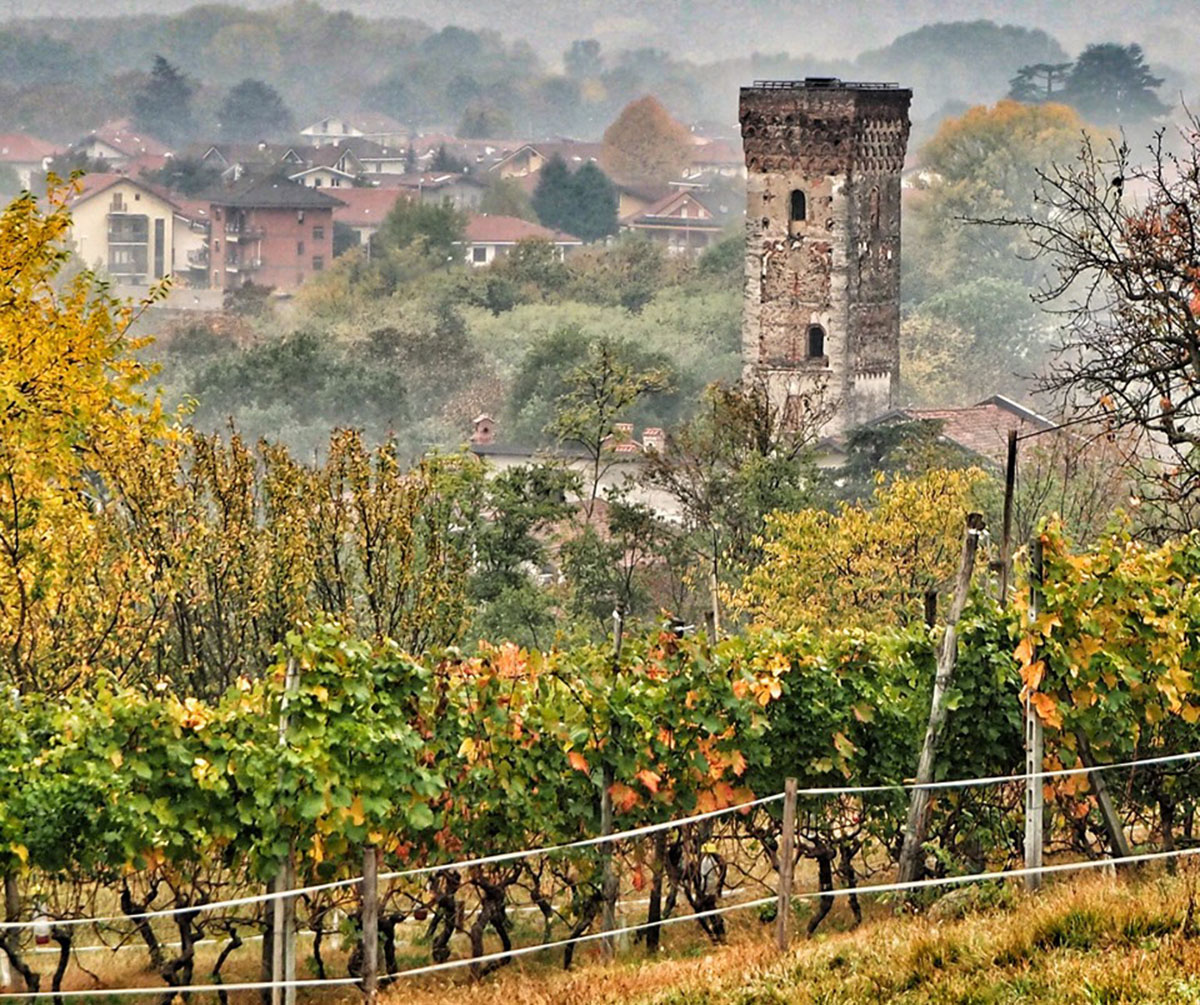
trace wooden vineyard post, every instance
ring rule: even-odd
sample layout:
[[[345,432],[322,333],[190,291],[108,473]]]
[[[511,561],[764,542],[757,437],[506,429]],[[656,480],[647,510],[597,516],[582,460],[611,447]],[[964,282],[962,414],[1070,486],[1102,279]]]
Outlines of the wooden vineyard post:
[[[295,887],[295,854],[293,846],[290,842],[288,854],[281,864],[273,885],[276,896],[272,903],[271,1001],[272,1005],[294,1005],[296,996],[294,984],[282,988],[281,982],[294,982],[296,956],[295,896],[279,896]],[[278,743],[280,748],[286,747],[289,724],[288,706],[291,698],[299,689],[299,674],[294,660],[288,659],[278,725]]]
[[[794,848],[796,821],[797,778],[786,778],[781,838],[778,849],[778,902],[776,924],[777,943],[781,952],[787,951],[790,942],[792,910],[791,906],[795,853]]]
[[[616,927],[616,916],[615,912],[618,887],[618,883],[613,858],[613,842],[606,842],[601,845],[602,871],[602,928],[605,933],[612,933]],[[611,789],[614,782],[614,776],[612,768],[606,765],[603,771],[603,790],[601,794],[601,813],[600,830],[601,836],[606,837],[613,833],[613,807]],[[602,940],[605,954],[610,959],[614,957],[616,952],[616,937],[608,936]]]
[[[1043,769],[1044,740],[1042,722],[1031,704],[1031,695],[1027,694],[1024,705],[1026,764],[1024,863],[1027,869],[1040,869],[1043,862],[1043,835],[1044,799],[1043,778],[1037,777]],[[1035,538],[1031,548],[1032,561],[1029,618],[1031,623],[1036,621],[1042,602],[1042,585],[1044,572],[1042,540]],[[1031,873],[1025,877],[1025,888],[1030,891],[1037,891],[1041,885],[1041,873]]]
[[[980,537],[985,526],[982,514],[970,512],[967,516],[962,550],[954,595],[948,615],[945,633],[939,650],[929,720],[920,756],[916,777],[917,786],[912,793],[899,865],[899,881],[911,882],[920,878],[922,853],[921,848],[925,838],[930,792],[926,787],[933,779],[935,757],[946,715],[946,694],[953,680],[957,651],[957,624],[967,603]]]
[[[1000,565],[1000,609],[1007,609],[1009,584],[1011,579],[1012,563],[1011,531],[1018,452],[1018,430],[1014,428],[1008,431],[1007,460],[1005,472],[1005,490],[1002,520],[1002,531]]]
[[[376,848],[368,845],[364,851],[361,887],[363,956],[362,965],[362,984],[364,996],[369,1005],[373,1005],[377,997],[378,980],[378,861]]]

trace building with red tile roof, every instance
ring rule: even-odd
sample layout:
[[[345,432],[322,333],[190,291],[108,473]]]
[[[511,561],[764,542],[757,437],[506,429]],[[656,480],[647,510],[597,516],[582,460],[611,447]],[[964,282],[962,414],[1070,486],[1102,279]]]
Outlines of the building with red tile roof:
[[[16,173],[18,183],[22,189],[32,189],[32,178],[34,174],[44,171],[48,163],[61,150],[57,145],[24,133],[0,133],[0,163],[7,166]]]
[[[362,245],[367,243],[399,200],[411,200],[411,194],[406,190],[393,187],[364,187],[338,190],[337,198],[343,205],[333,208],[333,221],[354,229]]]
[[[466,260],[472,266],[484,266],[505,255],[520,242],[526,240],[542,240],[551,242],[561,256],[584,243],[579,238],[515,217],[481,214],[472,214],[468,219],[465,235]]]
[[[928,420],[940,423],[940,434],[944,439],[994,465],[1001,466],[1005,463],[1009,430],[1015,429],[1022,435],[1055,429],[1055,422],[1002,395],[995,395],[971,406],[956,408],[927,408],[909,407],[896,409],[872,421],[868,425],[894,424],[899,422]]]

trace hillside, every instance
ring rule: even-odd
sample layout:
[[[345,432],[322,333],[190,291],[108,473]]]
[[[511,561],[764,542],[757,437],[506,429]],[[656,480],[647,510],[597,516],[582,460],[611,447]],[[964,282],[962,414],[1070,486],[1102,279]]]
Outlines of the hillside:
[[[912,1004],[1037,1002],[1042,1005],[1200,1002],[1200,983],[1194,976],[1200,961],[1200,940],[1191,918],[1196,877],[1185,865],[1177,878],[1153,873],[1134,879],[1076,878],[1032,896],[1011,889],[948,899],[966,911],[962,917],[948,919],[938,908],[918,917],[892,917],[883,904],[860,929],[798,943],[781,960],[761,930],[733,936],[732,944],[691,958],[586,965],[571,974],[520,964],[489,982],[474,987],[451,983],[393,990],[383,998],[386,1003],[488,1005],[600,1005],[623,1002],[651,1005],[794,1005],[884,1002]],[[1000,901],[1000,906],[972,909],[973,902]]]

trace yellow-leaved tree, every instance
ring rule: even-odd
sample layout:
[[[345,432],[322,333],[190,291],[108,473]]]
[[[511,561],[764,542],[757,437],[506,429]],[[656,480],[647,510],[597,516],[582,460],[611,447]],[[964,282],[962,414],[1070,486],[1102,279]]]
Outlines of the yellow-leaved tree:
[[[764,558],[729,599],[733,608],[752,619],[757,626],[777,629],[882,627],[908,623],[923,617],[926,592],[944,589],[951,582],[957,567],[966,512],[980,508],[976,499],[988,477],[981,469],[934,469],[914,478],[900,476],[878,485],[869,504],[843,504],[837,512],[815,509],[773,513],[767,518],[763,541]]]
[[[66,688],[121,633],[128,592],[136,588],[138,575],[99,530],[106,501],[102,469],[119,460],[128,443],[146,441],[146,426],[167,430],[158,402],[147,402],[140,389],[149,374],[132,354],[141,344],[127,335],[136,308],[116,302],[89,272],[59,283],[70,217],[65,204],[73,189],[52,185],[45,208],[26,192],[0,214],[0,615],[0,681],[21,690]]]

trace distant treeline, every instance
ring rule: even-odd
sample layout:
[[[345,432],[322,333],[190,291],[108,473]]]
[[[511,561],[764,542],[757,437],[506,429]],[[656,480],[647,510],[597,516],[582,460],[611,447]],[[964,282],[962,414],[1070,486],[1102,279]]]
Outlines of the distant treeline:
[[[1022,66],[1064,64],[1071,58],[1047,32],[980,21],[927,25],[855,60],[828,61],[776,52],[699,65],[653,47],[608,52],[594,38],[575,41],[552,66],[525,40],[451,26],[436,31],[417,20],[395,17],[370,19],[303,1],[267,10],[246,10],[231,6],[197,6],[177,15],[13,21],[0,34],[0,130],[26,130],[60,141],[71,141],[105,120],[128,115],[158,55],[180,69],[194,89],[194,127],[198,136],[214,136],[230,90],[247,79],[262,80],[280,93],[296,124],[325,115],[366,110],[384,113],[407,125],[509,135],[597,137],[625,104],[653,92],[681,121],[714,121],[733,131],[738,87],[754,78],[794,78],[813,74],[900,81],[915,90],[915,119],[1002,97]]]

